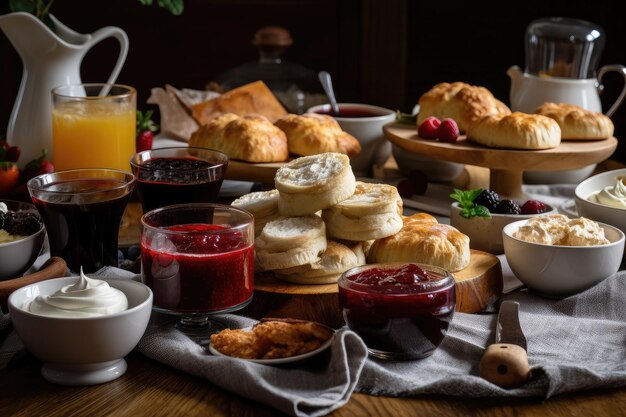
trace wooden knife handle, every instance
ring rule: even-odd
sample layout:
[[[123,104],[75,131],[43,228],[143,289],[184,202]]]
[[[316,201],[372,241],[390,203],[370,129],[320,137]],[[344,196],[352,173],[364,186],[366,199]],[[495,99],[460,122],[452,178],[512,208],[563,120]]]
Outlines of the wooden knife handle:
[[[52,257],[46,261],[37,272],[21,277],[4,281],[0,281],[0,309],[5,312],[8,312],[7,301],[10,294],[17,289],[31,284],[49,279],[63,277],[67,274],[67,266],[65,261],[59,257]]]
[[[528,379],[530,374],[527,353],[522,347],[511,344],[492,344],[487,347],[479,365],[479,373],[481,377],[503,388],[514,388],[523,385]]]

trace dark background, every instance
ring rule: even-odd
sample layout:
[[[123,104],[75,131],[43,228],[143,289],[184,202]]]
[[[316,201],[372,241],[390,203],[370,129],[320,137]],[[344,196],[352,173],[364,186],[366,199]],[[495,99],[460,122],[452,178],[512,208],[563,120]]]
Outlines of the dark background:
[[[136,0],[112,0],[106,1],[56,0],[51,11],[65,24],[78,32],[90,33],[106,25],[120,26],[130,37],[130,52],[117,82],[135,86],[138,91],[138,108],[144,109],[151,89],[168,83],[180,87],[200,89],[227,70],[258,58],[258,51],[249,42],[258,28],[268,25],[282,26],[290,31],[295,43],[287,50],[286,59],[317,71],[326,70],[332,74],[339,101],[364,102],[409,112],[420,96],[438,82],[462,81],[489,88],[497,97],[509,105],[510,82],[505,70],[515,64],[524,67],[524,35],[527,25],[536,18],[555,16],[581,18],[601,25],[606,31],[606,45],[600,64],[626,64],[626,2],[601,0],[595,1],[529,1],[503,3],[456,1],[364,0],[186,0],[183,15],[176,17],[156,6],[143,6]],[[21,75],[21,61],[4,35],[0,33],[0,133],[5,131]],[[111,39],[94,47],[84,60],[82,74],[83,82],[102,82],[107,78],[117,53],[117,43]],[[601,97],[606,110],[617,96],[622,86],[621,76],[610,74],[605,77],[605,92]],[[613,116],[618,139],[626,135],[626,103]],[[622,139],[614,158],[626,161],[626,139]],[[7,12],[6,0],[0,8],[1,13]]]

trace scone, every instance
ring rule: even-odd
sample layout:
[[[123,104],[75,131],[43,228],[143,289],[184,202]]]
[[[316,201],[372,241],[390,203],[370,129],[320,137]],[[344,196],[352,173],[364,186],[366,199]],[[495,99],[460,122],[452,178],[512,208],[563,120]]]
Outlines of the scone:
[[[354,194],[347,199],[323,211],[322,216],[326,224],[328,236],[336,238],[355,241],[373,240],[396,234],[402,227],[402,200],[399,195],[396,187],[385,184],[376,184],[357,182]]]
[[[566,140],[599,140],[608,138],[614,135],[614,126],[610,118],[601,113],[587,110],[575,105],[564,103],[545,103],[536,109],[535,113],[549,117],[555,120],[558,124],[561,130],[561,139]]]
[[[254,221],[255,237],[259,236],[263,229],[265,224],[280,217],[278,210],[278,191],[274,189],[275,190],[254,192],[242,196],[233,201],[231,205],[248,211],[254,215]]]
[[[339,153],[325,153],[295,159],[279,169],[275,176],[275,185],[279,193],[278,208],[280,213],[285,216],[300,216],[314,213],[332,206],[348,198],[354,193],[356,181],[347,156]]]
[[[419,100],[420,109],[417,120],[418,126],[431,115],[440,119],[451,118],[455,120],[461,132],[466,132],[471,124],[481,117],[487,115],[505,115],[511,113],[510,109],[503,103],[495,98],[489,90],[483,87],[475,86],[461,82],[441,83],[436,85],[430,90],[421,96]]]
[[[307,113],[302,115],[288,114],[275,122],[275,125],[283,131],[287,136],[289,152],[296,155],[305,156],[329,152],[336,152],[353,156],[358,155],[361,150],[361,146],[358,140],[348,133],[343,131],[335,119],[329,116],[312,113]]]
[[[327,244],[324,221],[318,216],[311,215],[302,217],[282,218],[268,222],[255,243],[255,255],[257,267],[262,271],[288,268],[317,262],[321,253],[326,250]]]
[[[445,224],[439,224],[433,216],[423,213],[419,213],[403,219],[403,227],[398,233],[385,238],[376,240],[368,252],[367,259],[368,263],[393,262],[416,262],[438,266],[451,272],[459,271],[467,266],[470,261],[470,238],[453,227]]]
[[[189,146],[201,147],[213,149],[223,152],[231,158],[255,163],[272,162],[279,162],[287,160],[289,154],[285,134],[264,117],[251,115],[242,117],[232,113],[227,113],[209,121],[193,133],[189,141]]]
[[[501,116],[484,116],[471,126],[467,132],[467,139],[474,142],[490,147],[534,150],[549,149],[559,146],[561,138],[561,132],[558,123],[549,117],[539,115],[516,112],[509,115]]]
[[[361,242],[352,243],[349,247],[341,243],[333,241],[328,241],[326,250],[320,255],[320,259],[314,263],[286,269],[274,270],[275,276],[280,279],[297,284],[325,284],[336,283],[342,273],[351,268],[358,266],[364,265],[366,261]]]

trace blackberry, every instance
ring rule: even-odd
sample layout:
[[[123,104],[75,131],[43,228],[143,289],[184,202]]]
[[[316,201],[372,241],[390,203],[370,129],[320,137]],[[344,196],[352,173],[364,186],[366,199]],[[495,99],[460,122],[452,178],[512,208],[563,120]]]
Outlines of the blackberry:
[[[8,223],[8,219],[9,217],[7,213],[3,211],[0,211],[0,229],[5,229],[5,224],[7,224]]]
[[[509,200],[505,199],[500,201],[497,206],[495,213],[502,214],[521,214],[521,208],[519,204],[513,200]]]
[[[5,220],[5,230],[12,235],[28,236],[33,234],[40,230],[41,226],[41,223],[37,214],[25,211],[20,211],[16,212],[12,212],[8,218],[8,225]]]
[[[486,207],[490,212],[496,212],[497,207],[500,202],[500,196],[495,192],[486,188],[478,197],[473,200],[474,204],[479,205]]]

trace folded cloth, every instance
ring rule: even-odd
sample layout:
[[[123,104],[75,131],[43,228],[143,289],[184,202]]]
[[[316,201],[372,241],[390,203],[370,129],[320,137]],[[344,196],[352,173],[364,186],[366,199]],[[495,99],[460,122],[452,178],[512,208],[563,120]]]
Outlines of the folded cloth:
[[[584,292],[561,300],[550,300],[521,290],[503,298],[520,302],[520,322],[528,343],[528,356],[531,369],[531,378],[525,385],[517,389],[505,390],[479,377],[478,365],[486,346],[494,342],[496,316],[456,313],[444,341],[431,357],[422,360],[407,362],[390,362],[368,359],[355,390],[375,395],[404,396],[429,393],[468,397],[497,396],[540,396],[546,398],[563,393],[582,390],[626,386],[626,304],[622,301],[626,290],[626,271],[621,271]]]
[[[175,328],[172,317],[157,313],[153,313],[148,327],[136,349],[149,358],[209,381],[235,394],[261,402],[288,414],[296,416],[320,416],[328,414],[348,402],[367,358],[367,351],[363,342],[356,334],[346,328],[338,330],[329,349],[304,361],[280,366],[269,366],[232,358],[212,355]],[[13,355],[23,347],[16,334],[12,332],[2,340],[2,333],[10,331],[9,315],[0,316],[0,369],[4,368]],[[215,315],[216,320],[231,328],[241,328],[253,325],[256,320],[230,314]],[[117,268],[107,267],[89,276],[139,279],[134,274]]]

